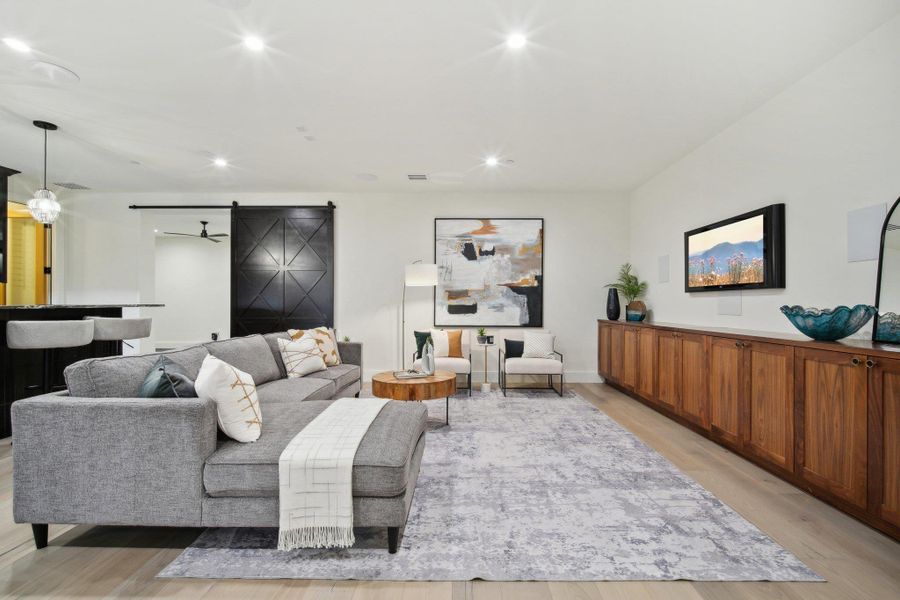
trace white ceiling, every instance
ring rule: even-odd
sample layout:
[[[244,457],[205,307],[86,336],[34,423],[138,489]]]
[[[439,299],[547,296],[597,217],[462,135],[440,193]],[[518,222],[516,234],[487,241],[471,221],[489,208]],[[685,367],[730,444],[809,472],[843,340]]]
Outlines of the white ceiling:
[[[50,139],[50,181],[74,181],[98,191],[578,191],[634,188],[900,11],[900,0],[518,0],[437,2],[424,0],[298,2],[294,0],[27,0],[0,0],[0,37],[22,38],[36,50],[29,58],[0,45],[0,162],[36,179],[41,167],[41,133],[30,124],[33,119],[51,120],[61,127]],[[75,85],[53,85],[30,72],[33,59],[52,61],[76,72],[82,80]],[[511,31],[524,31],[531,41],[522,51],[508,50],[502,40]],[[269,48],[259,55],[242,48],[241,38],[249,32],[265,39]],[[491,171],[480,163],[489,153],[517,161]],[[435,180],[426,184],[406,181],[407,173],[429,173]],[[232,166],[223,170],[211,166],[212,156],[227,156]],[[378,182],[358,181],[357,173],[375,173]]]

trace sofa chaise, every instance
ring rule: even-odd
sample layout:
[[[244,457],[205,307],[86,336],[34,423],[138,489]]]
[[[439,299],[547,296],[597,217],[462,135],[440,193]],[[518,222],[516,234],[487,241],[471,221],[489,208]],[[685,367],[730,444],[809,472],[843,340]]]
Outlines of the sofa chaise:
[[[48,523],[111,525],[208,527],[278,527],[278,456],[290,440],[336,398],[359,395],[362,363],[360,343],[338,343],[343,364],[300,378],[287,379],[277,348],[277,337],[288,339],[287,333],[246,336],[163,353],[182,366],[195,378],[207,352],[250,374],[257,386],[263,424],[260,438],[255,443],[237,443],[218,434],[215,404],[199,398],[136,398],[138,388],[159,354],[88,359],[66,368],[67,391],[22,399],[13,404],[13,509],[15,522],[32,524],[37,547],[46,546]],[[426,408],[418,403],[388,403],[363,438],[355,456],[352,477],[355,527],[387,527],[389,552],[396,552],[401,528],[406,522],[425,445]]]

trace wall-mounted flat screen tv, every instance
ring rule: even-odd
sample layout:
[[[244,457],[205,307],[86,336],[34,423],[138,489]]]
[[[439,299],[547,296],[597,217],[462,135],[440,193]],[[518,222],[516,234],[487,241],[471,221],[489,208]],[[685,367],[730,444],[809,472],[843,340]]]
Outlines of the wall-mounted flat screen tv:
[[[784,204],[774,204],[769,206],[689,231],[684,234],[685,258],[685,292],[691,292],[745,289],[785,288],[785,237]]]

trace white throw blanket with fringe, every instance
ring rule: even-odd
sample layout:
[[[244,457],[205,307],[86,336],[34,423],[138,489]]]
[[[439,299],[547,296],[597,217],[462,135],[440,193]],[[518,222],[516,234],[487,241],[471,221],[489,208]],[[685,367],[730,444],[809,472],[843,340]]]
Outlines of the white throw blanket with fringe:
[[[354,457],[361,440],[388,400],[376,398],[342,398],[335,401],[294,437],[279,457],[280,521],[278,549],[350,547],[354,544],[353,521],[352,472]]]

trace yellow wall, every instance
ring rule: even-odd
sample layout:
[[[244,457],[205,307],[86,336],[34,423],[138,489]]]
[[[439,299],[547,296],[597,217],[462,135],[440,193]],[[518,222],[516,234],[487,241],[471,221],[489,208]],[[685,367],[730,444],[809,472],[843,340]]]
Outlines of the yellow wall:
[[[7,282],[2,291],[5,304],[13,305],[24,304],[37,304],[46,302],[45,287],[45,279],[43,275],[44,257],[44,226],[33,220],[28,212],[21,204],[9,203],[8,225],[8,245]]]

